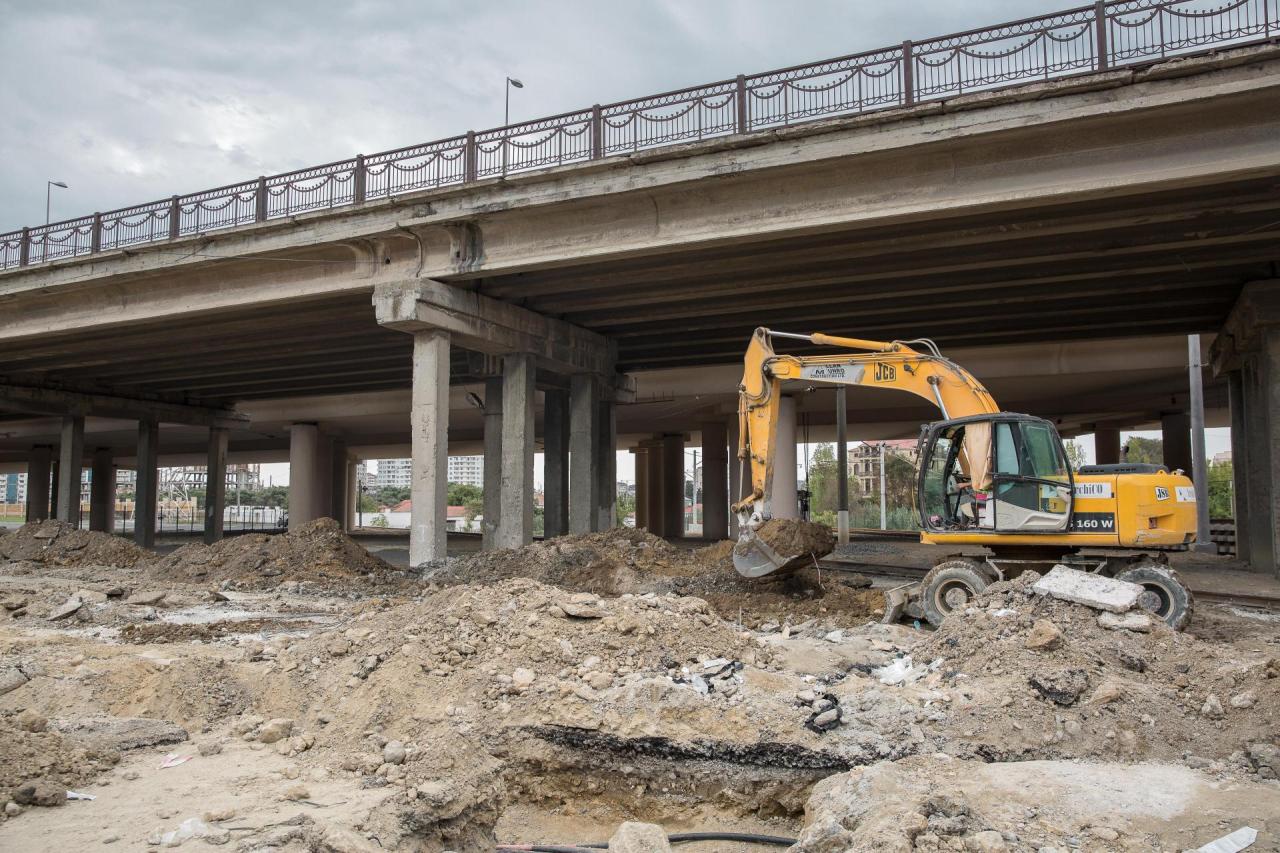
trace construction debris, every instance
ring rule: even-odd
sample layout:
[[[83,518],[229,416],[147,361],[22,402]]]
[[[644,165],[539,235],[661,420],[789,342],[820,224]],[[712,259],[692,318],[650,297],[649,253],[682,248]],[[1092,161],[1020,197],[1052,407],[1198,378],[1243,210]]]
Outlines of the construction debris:
[[[1060,564],[1054,566],[1049,573],[1038,580],[1033,588],[1036,593],[1084,605],[1095,609],[1117,613],[1123,613],[1135,607],[1144,589],[1140,585],[1078,570]]]

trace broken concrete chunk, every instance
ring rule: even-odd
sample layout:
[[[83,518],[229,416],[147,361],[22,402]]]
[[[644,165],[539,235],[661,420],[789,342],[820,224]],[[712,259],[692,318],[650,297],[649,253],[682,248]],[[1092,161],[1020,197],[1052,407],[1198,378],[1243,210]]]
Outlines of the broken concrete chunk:
[[[1067,670],[1047,671],[1031,676],[1028,680],[1029,685],[1044,697],[1059,705],[1066,706],[1073,705],[1089,686],[1088,673],[1081,669],[1065,669]]]
[[[1032,588],[1036,593],[1110,612],[1122,613],[1134,607],[1143,591],[1143,586],[1073,569],[1059,563],[1047,574],[1035,582]]]
[[[107,593],[88,589],[80,589],[75,593],[74,597],[80,599],[83,603],[94,604],[105,603],[108,599]]]
[[[45,807],[53,807],[65,805],[66,801],[66,788],[51,782],[43,780],[24,784],[14,789],[12,793],[13,801],[21,805],[33,805]]]
[[[10,692],[27,683],[29,679],[17,666],[0,666],[0,695]]]
[[[604,610],[596,606],[593,599],[593,603],[586,603],[569,600],[558,602],[558,607],[568,616],[577,618],[594,619],[600,619],[607,615]]]
[[[294,720],[285,718],[275,718],[266,723],[262,728],[258,736],[258,741],[265,744],[274,743],[290,735],[294,726]]]
[[[672,850],[665,831],[660,825],[628,821],[622,824],[608,842],[608,849],[614,853],[668,853]]]
[[[1216,694],[1210,693],[1207,697],[1201,709],[1201,714],[1210,719],[1221,719],[1226,715],[1220,700]]]
[[[1133,611],[1122,614],[1118,614],[1110,612],[1102,612],[1097,619],[1097,623],[1101,628],[1113,630],[1127,630],[1142,633],[1149,633],[1153,628],[1154,623],[1150,615],[1144,612]]]
[[[166,591],[142,591],[134,594],[126,599],[125,603],[131,605],[153,606],[159,604],[166,596]]]
[[[1054,623],[1044,619],[1037,619],[1034,624],[1025,642],[1026,648],[1035,651],[1048,651],[1060,647],[1062,643],[1062,632]]]
[[[58,621],[69,617],[77,613],[84,604],[83,600],[75,596],[71,596],[68,600],[58,607],[53,610],[47,617],[48,621]]]
[[[52,726],[58,731],[93,743],[100,748],[108,748],[121,751],[185,742],[188,738],[188,732],[173,722],[147,718],[102,715],[75,719],[59,718],[52,721]]]

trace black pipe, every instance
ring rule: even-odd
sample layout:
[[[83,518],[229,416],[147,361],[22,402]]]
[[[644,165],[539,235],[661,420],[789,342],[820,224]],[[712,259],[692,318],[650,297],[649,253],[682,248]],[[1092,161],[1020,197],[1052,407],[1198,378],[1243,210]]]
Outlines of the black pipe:
[[[717,832],[693,832],[668,835],[668,842],[672,844],[706,841],[731,841],[775,846],[790,847],[797,843],[796,839],[784,837],[749,833]],[[608,842],[592,842],[574,846],[570,845],[522,844],[498,845],[500,851],[529,851],[529,853],[583,853],[590,850],[608,849]]]

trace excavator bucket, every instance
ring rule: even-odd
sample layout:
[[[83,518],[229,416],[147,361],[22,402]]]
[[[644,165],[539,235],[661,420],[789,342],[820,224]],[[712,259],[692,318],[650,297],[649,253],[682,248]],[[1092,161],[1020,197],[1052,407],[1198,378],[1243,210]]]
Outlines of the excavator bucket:
[[[813,557],[810,551],[794,555],[780,554],[746,524],[742,524],[741,533],[733,552],[733,563],[739,574],[748,578],[757,578],[780,572],[791,571],[813,563]]]

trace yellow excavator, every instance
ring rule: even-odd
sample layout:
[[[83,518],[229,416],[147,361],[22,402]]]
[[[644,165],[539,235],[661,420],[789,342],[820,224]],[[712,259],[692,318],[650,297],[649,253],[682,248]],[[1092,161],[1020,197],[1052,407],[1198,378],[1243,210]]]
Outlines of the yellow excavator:
[[[1142,606],[1178,630],[1186,624],[1192,609],[1192,594],[1168,565],[1167,552],[1194,542],[1196,523],[1195,493],[1189,477],[1161,466],[1140,464],[1090,465],[1073,472],[1054,424],[1039,417],[1001,411],[989,391],[965,369],[943,357],[934,343],[925,339],[884,342],[819,334],[794,334],[757,328],[744,357],[744,375],[739,390],[739,459],[749,492],[732,507],[741,521],[733,561],[740,575],[755,578],[812,564],[814,555],[780,553],[757,532],[773,517],[772,490],[782,383],[789,381],[888,389],[913,393],[937,406],[943,419],[922,426],[917,451],[916,507],[922,542],[949,548],[920,583],[889,592],[885,621],[912,615],[938,625],[949,612],[963,608],[990,584],[1032,568],[1043,570],[1060,563],[1143,585]],[[773,339],[788,339],[847,350],[838,354],[800,356],[774,353]]]

